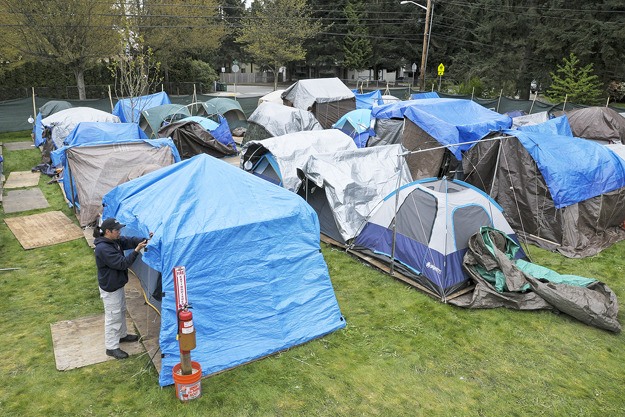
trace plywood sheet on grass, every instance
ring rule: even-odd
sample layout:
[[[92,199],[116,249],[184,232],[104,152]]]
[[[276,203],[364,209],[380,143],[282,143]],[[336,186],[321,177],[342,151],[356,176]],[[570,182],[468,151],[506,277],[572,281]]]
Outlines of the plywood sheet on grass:
[[[31,141],[23,141],[21,142],[12,142],[4,143],[3,146],[6,150],[14,151],[17,150],[21,150],[34,149],[34,143]]]
[[[39,188],[32,188],[30,189],[8,191],[6,196],[3,199],[3,209],[5,213],[12,213],[25,211],[44,208],[48,208],[49,205],[45,197]]]
[[[104,333],[104,314],[93,316],[73,320],[61,321],[50,325],[51,329],[56,368],[61,371],[78,368],[115,359],[105,354]],[[134,355],[144,352],[142,344],[138,342],[120,344],[120,348],[130,355]],[[130,333],[134,333],[131,320],[127,317],[127,325]]]
[[[29,171],[15,171],[10,173],[8,178],[5,184],[4,183],[4,188],[9,189],[21,188],[30,187],[34,187],[38,185],[40,176],[40,171],[33,172]]]
[[[83,237],[83,232],[81,228],[71,222],[71,220],[60,211],[53,211],[44,213],[27,216],[7,218],[4,221],[20,243],[24,249],[29,249],[46,246],[69,241]]]

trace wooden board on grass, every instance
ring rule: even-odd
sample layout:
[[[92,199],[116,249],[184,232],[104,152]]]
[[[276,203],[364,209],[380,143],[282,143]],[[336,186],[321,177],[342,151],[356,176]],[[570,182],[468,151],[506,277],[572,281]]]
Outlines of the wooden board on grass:
[[[29,189],[8,191],[3,200],[3,209],[5,213],[13,213],[44,208],[48,208],[49,204],[42,192],[39,188],[31,188]]]
[[[5,218],[5,222],[24,249],[31,249],[69,241],[84,237],[83,232],[81,228],[72,222],[69,218],[59,211],[49,212],[28,216]]]
[[[30,187],[34,187],[38,185],[40,176],[40,171],[33,172],[29,171],[14,171],[10,173],[6,182],[4,185],[4,188],[9,189],[21,188]]]
[[[62,371],[78,368],[115,359],[106,355],[104,340],[104,314],[71,320],[61,321],[50,325],[56,366],[57,370]],[[120,348],[130,355],[138,354],[144,352],[142,344],[138,342],[120,344]],[[129,333],[134,333],[131,321],[127,316],[126,320]]]
[[[8,142],[3,144],[3,147],[7,150],[14,151],[19,150],[23,150],[34,149],[34,143],[31,141],[23,141],[21,142]]]

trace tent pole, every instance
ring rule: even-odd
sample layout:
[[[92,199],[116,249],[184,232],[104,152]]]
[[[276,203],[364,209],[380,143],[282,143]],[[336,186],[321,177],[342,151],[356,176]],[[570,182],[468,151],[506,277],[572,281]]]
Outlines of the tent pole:
[[[498,165],[499,167],[499,162],[501,154],[501,151],[502,145],[500,140],[499,144],[495,168],[493,171],[493,175],[492,180],[491,187],[489,192],[489,196],[492,198],[493,191],[495,183],[495,179],[497,175]]]
[[[112,96],[111,87],[112,86],[108,85],[108,94],[111,107],[111,112],[113,112],[114,108],[112,100]]]
[[[609,107],[610,98],[609,95],[606,103],[606,107]]]
[[[67,164],[67,171],[68,172],[64,173],[64,176],[68,176],[70,187],[70,191],[71,195],[70,197],[72,205],[72,208],[75,215],[77,214],[76,206],[74,198],[74,187],[71,172],[70,165],[69,156],[66,152]]]
[[[475,87],[472,88],[471,101],[475,100],[474,99],[474,97]]]
[[[566,105],[568,98],[568,93],[567,95],[566,93],[564,102],[563,107],[563,113],[565,110]]]
[[[502,97],[503,89],[502,90],[501,88],[500,93],[498,100],[497,109],[496,107],[496,112],[499,112],[500,102]]]
[[[399,194],[401,182],[401,174],[403,169],[402,158],[402,154],[398,154],[398,168],[399,166],[398,174],[396,190],[394,215],[393,222],[393,234],[392,243],[391,256],[390,275],[394,275],[394,264],[396,244],[396,229],[397,215],[399,199]]]

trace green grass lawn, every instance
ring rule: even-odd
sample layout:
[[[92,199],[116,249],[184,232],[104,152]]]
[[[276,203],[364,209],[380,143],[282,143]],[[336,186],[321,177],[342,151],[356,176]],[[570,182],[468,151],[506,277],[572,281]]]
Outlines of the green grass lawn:
[[[340,307],[348,327],[307,344],[203,380],[201,398],[185,405],[176,400],[172,387],[159,388],[156,373],[147,355],[138,355],[124,361],[113,361],[60,373],[55,367],[49,324],[103,312],[99,297],[92,249],[81,239],[45,248],[24,251],[5,224],[4,218],[55,209],[75,218],[65,204],[57,184],[49,185],[43,175],[39,184],[52,208],[0,216],[0,268],[20,268],[14,271],[0,271],[0,376],[0,416],[405,416],[625,416],[625,338],[550,312],[523,312],[507,310],[465,310],[441,303],[331,247],[322,245]],[[531,246],[533,261],[561,272],[596,278],[606,282],[621,299],[625,295],[623,241],[596,256],[585,259],[569,259]],[[36,149],[4,152],[5,173],[28,170],[39,163],[40,153]],[[0,142],[28,140],[25,132],[0,135]]]

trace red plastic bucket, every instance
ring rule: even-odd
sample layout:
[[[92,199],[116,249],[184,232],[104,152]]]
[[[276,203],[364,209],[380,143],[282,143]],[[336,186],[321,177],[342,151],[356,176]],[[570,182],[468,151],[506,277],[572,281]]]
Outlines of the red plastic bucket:
[[[175,384],[175,392],[178,399],[184,402],[201,397],[201,378],[202,374],[201,365],[197,362],[191,360],[192,367],[192,371],[191,375],[181,375],[181,367],[180,363],[176,364],[173,369],[173,377]]]

